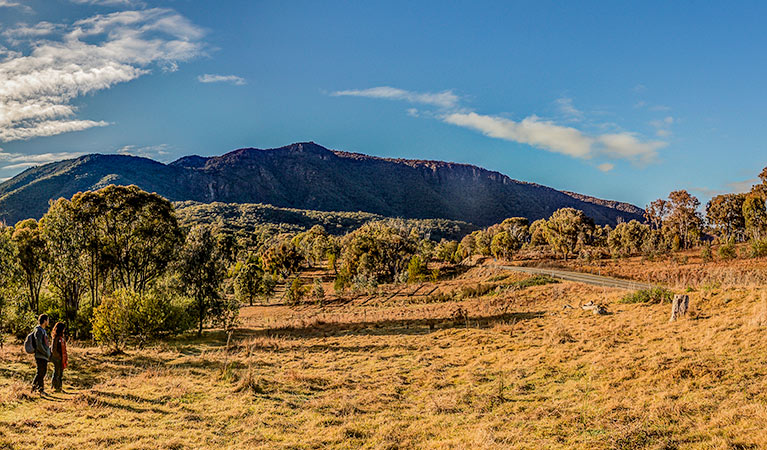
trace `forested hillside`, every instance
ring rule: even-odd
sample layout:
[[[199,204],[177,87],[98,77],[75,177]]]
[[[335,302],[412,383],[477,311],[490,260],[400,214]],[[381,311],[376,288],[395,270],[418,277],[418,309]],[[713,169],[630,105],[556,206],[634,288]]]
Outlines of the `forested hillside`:
[[[146,191],[157,193],[172,201],[184,201],[236,203],[262,203],[284,208],[324,211],[362,211],[388,217],[459,220],[484,227],[510,217],[523,217],[532,220],[548,217],[559,208],[569,207],[581,210],[598,224],[615,224],[620,220],[642,219],[642,210],[634,206],[560,191],[536,184],[516,181],[500,173],[469,165],[435,161],[385,159],[354,153],[332,151],[314,143],[299,143],[275,149],[241,149],[216,157],[188,156],[166,165],[149,159],[123,155],[90,155],[31,168],[0,185],[0,219],[12,224],[27,218],[39,218],[46,212],[50,199],[69,198],[78,192],[98,189],[109,184],[126,185],[134,184]]]

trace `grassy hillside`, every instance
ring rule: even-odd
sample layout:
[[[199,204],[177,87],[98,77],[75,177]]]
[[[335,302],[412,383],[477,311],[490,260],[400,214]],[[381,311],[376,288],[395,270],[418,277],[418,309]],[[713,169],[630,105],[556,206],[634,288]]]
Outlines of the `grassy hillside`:
[[[0,353],[0,448],[38,448],[42,437],[62,448],[391,448],[738,449],[767,447],[767,377],[767,291],[759,278],[731,278],[714,266],[699,265],[700,281],[677,286],[691,295],[692,314],[684,320],[668,324],[669,304],[622,304],[623,292],[567,282],[530,286],[523,278],[486,267],[473,268],[453,280],[382,288],[378,293],[326,298],[327,306],[275,304],[242,308],[242,325],[228,351],[224,335],[211,331],[203,339],[183,338],[112,356],[84,343],[73,345],[72,365],[65,377],[65,393],[43,398],[27,396],[27,384],[34,370],[17,345],[6,346]],[[588,301],[604,302],[611,314],[599,317],[576,307]],[[470,294],[477,283],[493,286],[483,296],[473,298]],[[645,262],[649,270],[664,268],[665,262]],[[764,272],[767,261],[753,260]],[[309,279],[323,276],[317,272],[303,274]]]

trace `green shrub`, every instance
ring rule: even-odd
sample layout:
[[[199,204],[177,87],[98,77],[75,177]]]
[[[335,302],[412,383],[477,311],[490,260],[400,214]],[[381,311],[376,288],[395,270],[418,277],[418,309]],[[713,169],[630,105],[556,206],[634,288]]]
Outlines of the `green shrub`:
[[[655,288],[641,290],[625,295],[620,301],[620,303],[657,303],[670,302],[673,296],[672,292],[665,288],[659,287],[653,287]]]
[[[460,288],[460,298],[470,298],[481,297],[489,293],[498,286],[495,284],[483,284],[479,283],[474,286],[465,286]]]
[[[711,262],[713,259],[713,255],[710,243],[706,242],[708,243],[705,243],[701,251],[701,257],[704,263]]]
[[[94,312],[94,316],[92,320],[94,337],[99,344],[109,348],[114,352],[118,352],[122,350],[127,342],[130,334],[132,318],[132,308],[137,302],[138,294],[132,291],[121,289],[101,299],[101,302]]]
[[[10,307],[7,307],[4,312],[5,313],[3,330],[18,339],[23,340],[27,334],[29,334],[35,326],[37,322],[36,317],[28,308],[21,304],[15,304]]]
[[[729,241],[727,244],[723,245],[719,248],[718,253],[721,259],[726,260],[731,260],[737,258],[737,251],[735,246],[733,242]]]
[[[324,301],[325,291],[321,283],[321,281],[319,278],[314,280],[313,287],[311,293],[312,298],[320,304]]]
[[[408,281],[410,282],[423,281],[426,277],[427,270],[427,266],[418,255],[414,255],[409,262],[407,271],[408,275]]]
[[[301,302],[308,291],[308,289],[302,282],[299,277],[295,277],[290,286],[287,293],[287,298],[289,303],[294,305]]]
[[[754,258],[763,257],[767,257],[767,239],[763,239],[759,240],[756,239],[751,241],[750,255]]]
[[[174,299],[157,292],[150,292],[142,295],[127,289],[120,289],[102,299],[99,305],[93,312],[92,324],[94,337],[98,343],[109,348],[114,351],[121,351],[130,339],[135,339],[141,344],[150,339],[182,332],[191,328],[194,324],[194,319],[187,312],[189,306],[180,299]]]

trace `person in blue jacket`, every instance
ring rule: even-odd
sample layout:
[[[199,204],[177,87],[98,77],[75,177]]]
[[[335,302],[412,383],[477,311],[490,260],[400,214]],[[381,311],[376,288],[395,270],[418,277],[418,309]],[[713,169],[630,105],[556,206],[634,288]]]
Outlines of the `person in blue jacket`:
[[[36,375],[33,381],[32,393],[37,392],[44,394],[44,381],[47,371],[48,362],[51,356],[51,351],[47,333],[45,329],[49,324],[49,318],[45,313],[39,316],[38,324],[34,330],[35,344],[35,350],[34,354],[36,363]]]

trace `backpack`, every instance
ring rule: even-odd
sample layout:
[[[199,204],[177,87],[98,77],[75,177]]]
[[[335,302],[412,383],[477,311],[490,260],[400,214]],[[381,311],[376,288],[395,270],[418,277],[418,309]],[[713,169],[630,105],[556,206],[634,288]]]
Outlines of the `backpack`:
[[[35,331],[34,331],[27,335],[27,336],[24,342],[24,349],[26,353],[31,354],[35,353],[36,347]]]

